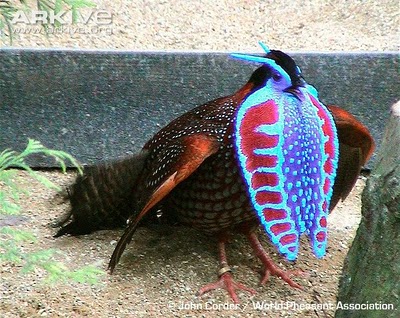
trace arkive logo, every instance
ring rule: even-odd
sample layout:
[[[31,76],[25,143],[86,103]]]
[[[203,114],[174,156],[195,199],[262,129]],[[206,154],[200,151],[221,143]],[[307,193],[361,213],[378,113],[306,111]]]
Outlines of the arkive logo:
[[[16,25],[22,23],[27,25],[48,24],[52,25],[56,24],[63,25],[77,23],[81,23],[85,25],[89,24],[100,25],[108,25],[112,24],[113,20],[113,14],[106,10],[89,10],[86,12],[80,12],[79,15],[75,16],[73,14],[70,10],[66,11],[63,10],[56,12],[53,10],[33,10],[29,12],[26,12],[22,10],[19,10],[14,13],[13,18],[11,21],[11,24]]]

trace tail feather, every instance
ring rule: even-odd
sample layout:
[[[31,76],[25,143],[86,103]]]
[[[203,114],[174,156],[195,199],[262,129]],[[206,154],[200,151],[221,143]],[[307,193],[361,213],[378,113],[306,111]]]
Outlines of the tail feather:
[[[109,229],[119,227],[126,225],[126,221],[135,209],[135,203],[134,194],[136,181],[142,170],[147,156],[147,152],[142,152],[131,157],[117,161],[93,166],[86,168],[82,176],[78,176],[74,184],[67,189],[66,199],[70,201],[71,209],[58,223],[57,226],[63,226],[54,236],[57,237],[67,234],[76,235],[87,234],[100,229]]]
[[[114,250],[109,262],[108,269],[112,274],[114,270],[120,259],[120,258],[126,247],[131,241],[134,234],[137,228],[138,224],[140,220],[134,220],[128,227],[125,231],[121,238],[119,240],[115,249]]]

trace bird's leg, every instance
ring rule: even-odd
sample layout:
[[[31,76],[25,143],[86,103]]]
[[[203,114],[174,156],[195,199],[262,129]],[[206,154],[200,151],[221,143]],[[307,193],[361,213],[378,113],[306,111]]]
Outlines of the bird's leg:
[[[265,284],[269,278],[270,275],[277,276],[279,277],[291,286],[295,288],[303,289],[302,286],[292,280],[290,277],[294,275],[302,276],[304,273],[301,271],[286,271],[279,268],[274,262],[267,254],[260,242],[257,235],[253,232],[247,234],[247,237],[256,256],[260,259],[264,266],[264,272],[261,279],[260,283]]]
[[[219,278],[218,281],[206,285],[201,288],[198,293],[200,296],[209,291],[217,289],[222,288],[226,289],[229,294],[234,302],[235,303],[239,303],[239,299],[236,293],[236,289],[240,289],[252,293],[250,294],[254,294],[257,292],[253,289],[249,288],[244,285],[240,283],[235,282],[232,276],[231,269],[228,265],[227,260],[225,247],[226,241],[226,237],[221,237],[218,242],[218,246],[220,263],[220,269],[218,273]]]

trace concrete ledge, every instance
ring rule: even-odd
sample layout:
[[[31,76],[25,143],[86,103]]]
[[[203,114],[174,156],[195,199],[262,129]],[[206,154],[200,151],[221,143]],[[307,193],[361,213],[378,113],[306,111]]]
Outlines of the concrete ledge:
[[[247,81],[251,73],[258,66],[231,59],[226,53],[185,53],[101,51],[51,50],[3,49],[0,53],[0,149],[8,148],[22,150],[30,137],[36,139],[49,147],[68,151],[84,164],[125,156],[137,151],[149,137],[172,119],[193,107],[218,97],[232,93]],[[379,146],[384,124],[389,115],[389,108],[400,96],[399,53],[303,53],[292,54],[308,82],[316,86],[324,103],[338,105],[350,111],[370,128]],[[54,163],[36,156],[30,163],[35,167],[52,167]]]

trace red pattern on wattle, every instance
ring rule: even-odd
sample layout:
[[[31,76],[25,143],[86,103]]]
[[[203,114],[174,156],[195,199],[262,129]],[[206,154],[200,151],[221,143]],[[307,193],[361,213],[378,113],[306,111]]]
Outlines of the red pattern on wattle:
[[[277,220],[284,219],[287,217],[287,213],[285,210],[281,209],[275,209],[267,208],[263,210],[263,213],[266,221],[268,222],[272,220]]]
[[[244,155],[249,158],[253,158],[248,161],[255,161],[252,159],[256,156],[253,151],[258,148],[266,148],[277,147],[279,140],[279,136],[275,135],[267,135],[263,133],[256,132],[257,127],[264,124],[273,124],[277,122],[279,118],[278,109],[278,105],[272,100],[268,101],[252,107],[247,111],[242,121],[240,129],[240,134],[242,137],[242,142],[241,149]],[[252,172],[255,168],[253,164],[253,169],[248,169]],[[261,158],[256,158],[256,160],[264,160]],[[263,158],[267,156],[259,156]],[[264,164],[259,166],[265,166]]]
[[[255,189],[256,189],[263,186],[273,186],[271,187],[278,185],[279,181],[278,174],[274,173],[255,172],[252,176],[251,182],[251,186]]]
[[[275,234],[273,235],[278,235],[285,232],[289,231],[291,228],[291,224],[287,223],[282,223],[278,224],[275,224],[270,227],[270,230]]]
[[[327,142],[324,146],[324,150],[329,156],[333,157],[334,155],[334,151],[335,151],[333,143]],[[323,129],[325,136],[328,130]],[[330,125],[329,125],[331,130],[332,130],[332,126]],[[324,123],[323,128],[325,125]]]
[[[276,166],[278,162],[278,157],[276,156],[262,155],[257,155],[253,154],[252,159],[253,160],[247,160],[246,165],[246,169],[249,171],[253,171],[260,167],[274,167]]]
[[[322,125],[322,129],[325,136],[331,136],[334,130],[331,123],[327,118],[325,110],[323,110],[319,102],[312,96],[309,96],[313,104],[318,110],[318,115],[324,122]],[[336,149],[335,149],[333,141],[331,140],[324,143],[324,150],[328,157],[327,161],[324,164],[323,168],[325,173],[329,175],[333,173],[333,165],[332,158],[334,158]],[[326,195],[330,189],[330,182],[327,177],[324,182],[323,190]],[[324,211],[328,205],[326,201],[323,204]]]
[[[266,191],[256,192],[256,200],[258,204],[263,205],[268,203],[273,204],[279,204],[282,202],[283,198],[282,199],[282,194],[278,192]]]
[[[322,242],[324,241],[326,237],[326,233],[321,231],[322,232],[318,232],[316,236],[316,238],[318,242]]]
[[[282,245],[288,245],[292,244],[297,241],[297,236],[294,234],[287,234],[289,235],[284,235],[284,236],[279,239],[281,240],[279,240]]]
[[[329,191],[330,189],[330,180],[327,178],[326,178],[324,183],[323,190],[326,195]]]
[[[333,165],[331,160],[327,160],[324,165],[324,171],[329,174],[331,174],[333,171]]]

